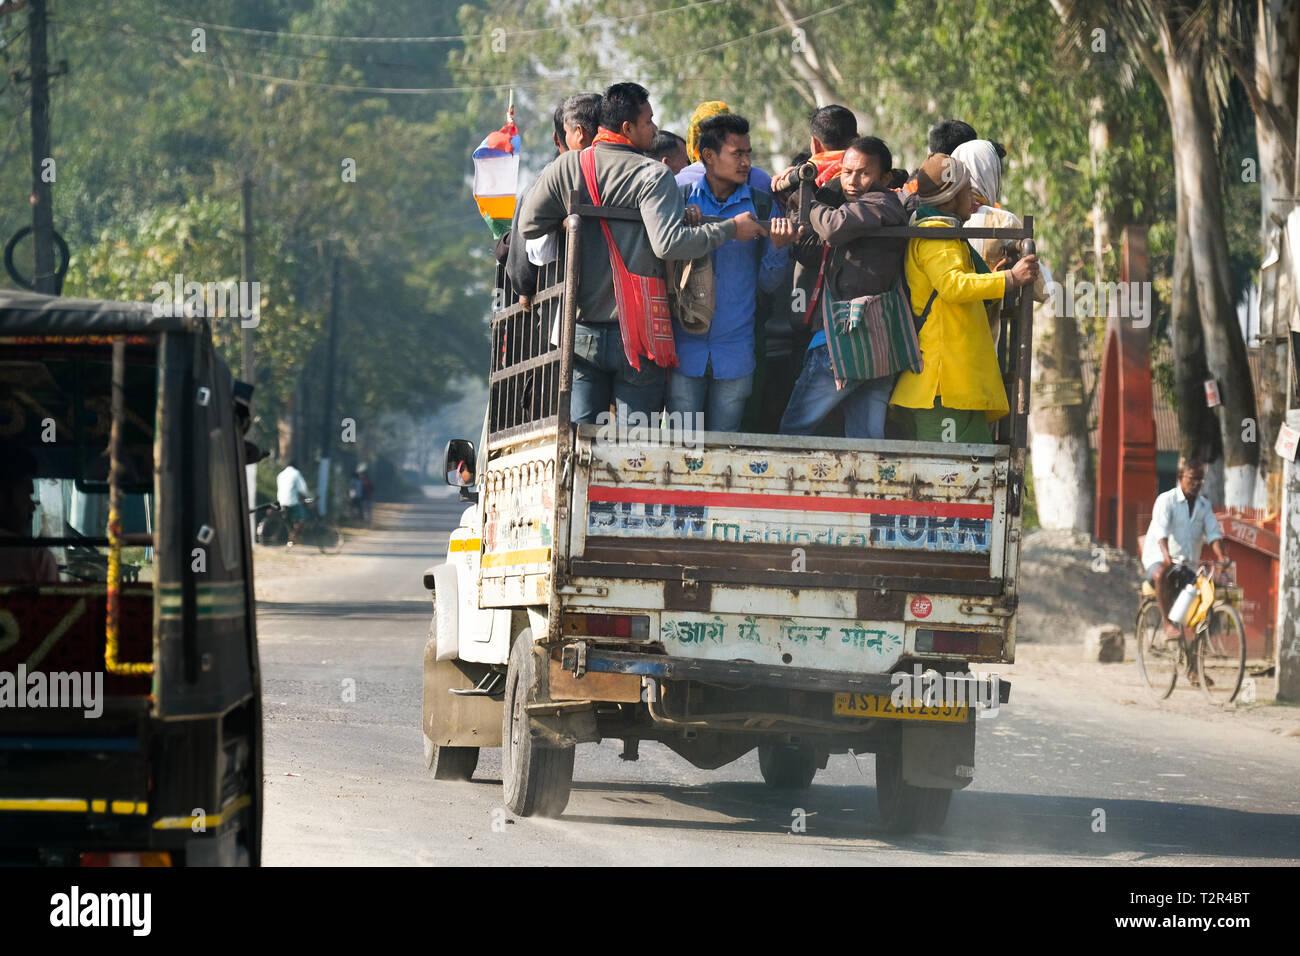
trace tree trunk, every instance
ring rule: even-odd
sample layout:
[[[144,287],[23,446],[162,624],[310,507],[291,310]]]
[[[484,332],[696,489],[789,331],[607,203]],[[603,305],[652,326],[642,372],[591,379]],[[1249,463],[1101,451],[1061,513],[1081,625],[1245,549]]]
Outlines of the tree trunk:
[[[1082,403],[1062,405],[1052,403],[1061,396],[1060,383],[1077,382],[1080,396],[1082,392],[1078,327],[1068,308],[1058,315],[1054,307],[1054,299],[1050,299],[1036,308],[1031,376],[1038,394],[1031,405],[1030,424],[1030,450],[1039,522],[1043,528],[1073,530],[1088,534],[1093,531],[1093,494],[1092,463],[1086,424],[1086,409]]]
[[[1199,49],[1176,49],[1168,31],[1160,32],[1169,81],[1175,164],[1181,174],[1180,204],[1187,205],[1187,235],[1209,369],[1217,380],[1223,406],[1218,410],[1224,454],[1224,503],[1231,507],[1252,505],[1259,454],[1258,441],[1243,442],[1243,428],[1248,419],[1257,426],[1257,414],[1245,343],[1240,330],[1232,294],[1220,178],[1211,127],[1209,98],[1205,85],[1205,59]]]
[[[1261,242],[1265,256],[1274,250],[1279,229],[1271,216],[1284,219],[1291,206],[1277,200],[1292,195],[1296,125],[1297,76],[1300,69],[1300,14],[1289,0],[1260,0],[1254,49],[1254,76],[1242,79],[1253,84],[1259,164],[1258,173],[1261,192]],[[1282,460],[1270,452],[1286,411],[1287,350],[1284,340],[1278,343],[1264,341],[1259,349],[1262,362],[1258,438],[1261,449],[1259,506],[1274,511],[1281,505]],[[1275,270],[1277,281],[1273,304],[1275,327],[1283,336],[1297,305],[1297,292],[1289,270],[1281,263]]]
[[[1105,280],[1105,257],[1110,247],[1110,223],[1105,210],[1103,189],[1099,188],[1095,192],[1092,210],[1094,243],[1093,242],[1094,270],[1093,280],[1099,284]],[[1104,104],[1101,97],[1094,97],[1090,102],[1091,115],[1089,129],[1090,159],[1093,175],[1097,174],[1101,166],[1102,156],[1109,147],[1109,130],[1103,115]]]
[[[283,463],[293,458],[296,451],[294,444],[296,433],[296,418],[297,394],[295,389],[288,394],[284,411],[279,421],[277,430],[278,460]]]
[[[1203,383],[1209,375],[1198,308],[1191,249],[1186,230],[1186,203],[1178,202],[1177,229],[1172,279],[1171,334],[1174,361],[1175,401],[1180,437],[1179,458],[1196,458],[1217,466],[1222,455],[1222,443],[1218,422],[1206,405]],[[1204,493],[1211,502],[1222,502],[1222,467],[1215,467],[1208,473]]]
[[[796,21],[794,14],[783,0],[775,0],[777,11],[782,20],[792,31],[792,43],[796,36],[800,38],[798,46],[792,52],[797,54],[788,60],[799,75],[808,85],[817,101],[819,106],[826,106],[839,101],[834,88],[835,84],[823,68],[817,52],[808,40],[806,33]]]

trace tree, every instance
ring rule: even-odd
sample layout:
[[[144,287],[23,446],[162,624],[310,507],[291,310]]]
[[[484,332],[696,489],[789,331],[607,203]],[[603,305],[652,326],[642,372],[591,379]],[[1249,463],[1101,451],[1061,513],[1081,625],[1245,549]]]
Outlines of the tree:
[[[1219,34],[1220,50],[1248,97],[1254,118],[1258,155],[1257,171],[1252,157],[1243,157],[1238,172],[1243,179],[1257,173],[1261,191],[1260,238],[1263,250],[1277,249],[1282,234],[1276,219],[1284,219],[1289,210],[1283,199],[1295,193],[1297,100],[1300,95],[1300,10],[1288,0],[1240,0],[1230,4],[1232,28]],[[1296,289],[1290,271],[1280,267],[1273,302],[1279,340],[1261,343],[1262,386],[1258,435],[1260,447],[1270,450],[1286,412],[1287,355],[1285,330],[1300,304],[1300,290]],[[1259,464],[1265,489],[1262,503],[1271,510],[1280,507],[1281,460],[1266,451]]]
[[[251,6],[238,0],[159,6],[149,0],[121,0],[109,14],[86,9],[56,34],[52,58],[69,60],[69,73],[55,81],[53,115],[57,172],[55,221],[74,251],[65,294],[149,301],[153,286],[179,273],[200,283],[239,279],[240,180],[249,174],[255,187],[255,261],[264,306],[256,332],[258,444],[275,448],[280,426],[291,420],[290,397],[304,396],[297,415],[316,413],[325,363],[315,359],[322,341],[331,260],[342,259],[344,282],[340,354],[348,371],[337,405],[362,430],[379,427],[380,412],[403,411],[422,416],[459,393],[458,377],[484,374],[490,275],[487,236],[473,205],[467,178],[471,151],[490,124],[456,88],[447,64],[458,43],[362,44],[306,36],[455,35],[457,10],[412,0],[279,0]],[[0,208],[9,217],[6,236],[27,213],[27,184],[14,176],[0,182]],[[239,368],[237,323],[218,320],[213,331],[231,367]],[[18,89],[0,86],[0,111],[14,117],[26,109]],[[429,88],[418,96],[377,93],[371,89]]]
[[[1175,294],[1181,297],[1194,287],[1207,366],[1219,385],[1222,401],[1218,426],[1225,464],[1223,499],[1229,506],[1247,506],[1254,502],[1259,443],[1242,441],[1242,421],[1257,419],[1252,379],[1237,316],[1229,265],[1229,246],[1225,225],[1223,186],[1216,141],[1227,90],[1220,38],[1230,24],[1212,5],[1174,0],[1058,0],[1058,10],[1080,32],[1105,27],[1128,54],[1150,74],[1166,101],[1172,136],[1179,215],[1178,243],[1188,248],[1187,259],[1176,259]],[[1175,366],[1178,394],[1192,404],[1198,363],[1193,355],[1179,356]],[[1193,421],[1182,421],[1184,448],[1201,433]],[[1175,325],[1175,342],[1194,346],[1196,336]],[[1178,324],[1192,313],[1184,297],[1174,307]],[[1190,420],[1190,403],[1181,413]]]

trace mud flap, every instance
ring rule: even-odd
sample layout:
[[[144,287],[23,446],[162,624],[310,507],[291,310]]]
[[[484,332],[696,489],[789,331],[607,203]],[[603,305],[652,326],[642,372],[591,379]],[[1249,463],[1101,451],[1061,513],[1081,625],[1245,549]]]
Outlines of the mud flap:
[[[963,789],[973,781],[975,738],[975,721],[971,719],[961,723],[930,723],[918,721],[904,721],[901,730],[901,746],[904,782],[917,787],[948,789]]]
[[[462,662],[436,660],[437,638],[430,638],[425,647],[423,674],[423,732],[434,745],[450,747],[500,747],[503,702],[482,696],[461,696],[449,693],[451,688],[473,688],[476,683],[475,677]]]
[[[581,701],[552,701],[550,694],[550,662],[549,647],[535,642],[531,648],[536,682],[528,698],[528,712],[533,736],[543,739],[551,746],[567,746],[584,742],[599,742],[601,738],[597,728],[594,704]]]

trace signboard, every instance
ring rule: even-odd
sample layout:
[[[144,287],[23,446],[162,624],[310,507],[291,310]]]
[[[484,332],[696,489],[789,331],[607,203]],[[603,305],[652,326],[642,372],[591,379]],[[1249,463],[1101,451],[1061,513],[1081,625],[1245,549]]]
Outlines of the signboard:
[[[1208,408],[1218,407],[1221,403],[1220,396],[1216,380],[1212,378],[1204,380],[1204,386],[1206,397],[1206,403]]]
[[[1297,445],[1300,440],[1300,432],[1286,424],[1282,424],[1275,445],[1275,452],[1285,459],[1294,462],[1296,458]]]
[[[1300,276],[1300,207],[1294,207],[1287,217],[1287,243],[1290,253],[1290,264],[1293,284]],[[1294,311],[1291,318],[1291,331],[1300,333],[1300,310]],[[1283,330],[1275,330],[1275,334],[1279,334]]]

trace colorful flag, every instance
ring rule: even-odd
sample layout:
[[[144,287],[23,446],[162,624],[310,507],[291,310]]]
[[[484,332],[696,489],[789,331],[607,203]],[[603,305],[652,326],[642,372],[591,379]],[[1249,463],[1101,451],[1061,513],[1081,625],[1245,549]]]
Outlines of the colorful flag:
[[[479,210],[496,240],[500,239],[509,229],[515,210],[521,136],[511,120],[501,129],[488,135],[472,155],[475,169],[473,191]]]

